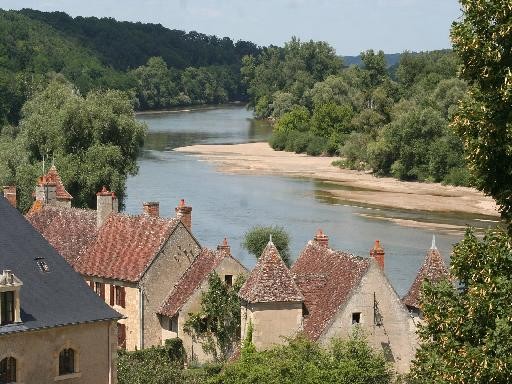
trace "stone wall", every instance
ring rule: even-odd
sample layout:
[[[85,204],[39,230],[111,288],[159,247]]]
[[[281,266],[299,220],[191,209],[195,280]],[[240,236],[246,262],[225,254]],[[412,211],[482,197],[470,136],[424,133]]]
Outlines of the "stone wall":
[[[362,279],[361,283],[344,307],[340,309],[333,319],[331,324],[320,338],[321,343],[328,344],[333,337],[346,337],[350,335],[356,325],[352,323],[353,313],[360,313],[360,320],[359,327],[364,331],[370,344],[379,352],[391,351],[393,356],[395,369],[401,374],[408,371],[417,346],[414,323],[393,288],[376,262],[372,262],[367,273]],[[374,321],[374,293],[383,322],[381,326],[376,325]]]
[[[249,323],[252,323],[253,329],[252,342],[258,350],[263,350],[275,345],[284,343],[284,338],[294,336],[298,331],[302,330],[302,302],[280,303],[248,303],[241,306],[241,321],[242,325],[241,336],[243,341],[245,337]]]
[[[16,358],[17,382],[25,384],[46,384],[62,381],[71,384],[100,384],[117,383],[117,326],[115,321],[102,321],[93,323],[58,327],[37,331],[31,331],[0,336],[0,360],[10,356]],[[64,376],[59,376],[59,353],[66,348],[72,348],[75,352],[75,373]],[[113,376],[109,382],[109,374]]]
[[[191,337],[183,331],[185,322],[189,319],[188,314],[200,311],[201,307],[201,293],[208,290],[208,286],[207,279],[205,279],[200,286],[194,292],[183,306],[179,312],[178,319],[178,333],[171,332],[167,329],[162,331],[167,338],[176,337],[176,336],[181,338],[186,352],[188,360],[195,360],[201,363],[211,361],[212,357],[205,354],[200,343],[193,342]],[[233,276],[233,284],[239,275],[247,275],[247,269],[234,259],[230,258],[225,258],[215,270],[223,282],[225,280],[225,276],[229,275]],[[168,318],[165,327],[169,327]]]
[[[144,340],[143,347],[147,347],[162,344],[162,333],[160,321],[156,313],[159,308],[181,276],[200,252],[200,246],[185,228],[181,222],[172,234],[139,283],[143,290],[143,303],[144,309],[143,314]]]

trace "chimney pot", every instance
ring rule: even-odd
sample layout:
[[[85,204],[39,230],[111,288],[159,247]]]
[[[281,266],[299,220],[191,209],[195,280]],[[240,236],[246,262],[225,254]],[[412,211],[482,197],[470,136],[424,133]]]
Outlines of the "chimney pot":
[[[181,199],[178,205],[175,209],[176,215],[177,218],[180,219],[184,226],[190,231],[191,231],[191,224],[192,226],[191,215],[192,207],[185,204],[185,200]]]
[[[322,230],[320,229],[318,229],[314,238],[314,239],[317,243],[323,247],[328,248],[329,244],[328,245],[329,240],[328,236],[324,234]]]
[[[223,252],[227,253],[225,254],[230,254],[230,247],[228,243],[227,238],[224,238],[223,242],[217,246],[217,250]]]
[[[154,217],[159,217],[159,202],[154,202],[156,201],[152,202],[144,202],[143,205],[143,213],[146,215]]]
[[[376,240],[373,247],[370,251],[370,255],[378,264],[383,271],[384,269],[385,251],[381,245],[380,240]]]

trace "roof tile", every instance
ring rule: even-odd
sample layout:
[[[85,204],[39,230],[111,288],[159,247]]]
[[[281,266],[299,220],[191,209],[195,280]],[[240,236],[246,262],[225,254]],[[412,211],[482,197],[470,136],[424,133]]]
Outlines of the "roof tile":
[[[310,241],[292,267],[291,271],[297,284],[305,298],[304,303],[308,312],[304,319],[304,333],[313,340],[318,339],[340,307],[344,305],[350,297],[353,290],[359,283],[370,265],[370,259],[358,257],[344,252],[331,250],[314,241]]]
[[[246,282],[239,291],[239,297],[250,303],[275,302],[302,302],[304,298],[293,279],[289,270],[282,260],[277,249],[273,243],[269,242],[259,258],[257,263]]]
[[[408,307],[419,308],[420,304],[420,299],[421,289],[423,281],[427,280],[434,283],[449,277],[449,272],[443,259],[436,246],[434,246],[428,250],[423,263],[419,270],[417,275],[408,292],[401,301]]]

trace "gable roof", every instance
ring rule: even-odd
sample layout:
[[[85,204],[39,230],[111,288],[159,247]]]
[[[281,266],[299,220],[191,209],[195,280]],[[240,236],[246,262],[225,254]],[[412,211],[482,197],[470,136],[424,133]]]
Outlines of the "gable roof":
[[[432,246],[427,252],[423,263],[418,272],[416,277],[411,286],[407,294],[403,297],[402,301],[407,307],[420,308],[420,298],[423,281],[427,280],[434,283],[449,277],[449,272],[441,255],[434,243]]]
[[[297,284],[305,298],[304,303],[308,312],[304,319],[304,333],[313,340],[318,339],[339,309],[348,301],[355,287],[357,287],[367,271],[371,261],[367,258],[357,257],[341,251],[334,251],[321,245],[315,241],[309,241],[297,260],[292,267],[291,271]]]
[[[145,215],[133,216],[121,214],[111,214],[99,230],[94,243],[75,261],[74,266],[77,271],[85,275],[116,279],[132,282],[137,282],[151,263],[176,227],[181,223],[178,218],[167,219]]]
[[[68,192],[65,188],[60,177],[56,168],[53,164],[45,176],[46,182],[51,182],[56,184],[56,195],[57,199],[71,200],[74,198]]]
[[[27,219],[43,236],[66,260],[69,264],[74,265],[77,258],[84,254],[89,247],[95,242],[98,233],[96,221],[96,211],[85,209],[67,208],[47,205],[43,205],[36,209],[32,209],[26,216]]]
[[[256,265],[239,292],[239,297],[250,303],[281,302],[301,302],[305,299],[294,281],[290,272],[282,260],[277,249],[274,244],[270,241],[263,251]]]
[[[222,261],[228,258],[232,259],[239,263],[238,260],[234,259],[229,252],[225,252],[221,250],[213,250],[204,248],[181,277],[162,304],[157,313],[165,316],[172,317],[176,315],[189,298],[201,285],[215,269],[220,265]]]
[[[21,323],[0,326],[0,335],[4,334],[58,326],[122,318],[119,314],[112,309],[87,286],[83,278],[73,270],[71,266],[59,255],[27,220],[2,197],[0,197],[0,270],[10,270],[22,281],[23,285],[20,290]],[[49,268],[49,272],[43,272],[36,262],[35,257],[42,258]]]

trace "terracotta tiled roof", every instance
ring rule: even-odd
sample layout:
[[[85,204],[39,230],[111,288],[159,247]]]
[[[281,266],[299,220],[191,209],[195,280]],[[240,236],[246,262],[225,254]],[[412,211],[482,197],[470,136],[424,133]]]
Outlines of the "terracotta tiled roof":
[[[157,313],[170,317],[172,317],[178,312],[188,299],[201,284],[207,279],[209,274],[226,258],[232,258],[229,253],[218,250],[213,250],[204,248],[182,276],[161,306]]]
[[[249,277],[239,292],[239,297],[250,303],[267,302],[299,302],[305,300],[293,279],[289,270],[282,260],[277,249],[273,243],[269,242],[263,252]]]
[[[437,248],[434,246],[427,251],[427,253],[424,262],[420,268],[417,275],[408,292],[401,301],[408,307],[419,308],[420,302],[421,287],[424,280],[427,280],[431,282],[436,282],[449,277],[449,272],[441,255]]]
[[[96,219],[96,211],[90,210],[49,206],[41,206],[36,209],[31,209],[25,217],[59,253],[65,258],[67,262],[73,266],[77,258],[85,252],[89,246],[93,244],[96,239],[97,234]],[[35,202],[33,208],[37,205]]]
[[[370,259],[358,257],[339,251],[334,251],[321,245],[315,241],[310,241],[300,255],[291,270],[295,280],[305,298],[304,303],[308,312],[304,319],[304,333],[313,340],[318,339],[339,309],[345,304],[350,297],[353,290],[359,283],[370,265]]]
[[[180,221],[176,219],[166,219],[144,215],[136,216],[131,216],[120,214],[114,214],[109,216],[106,222],[100,229],[95,242],[75,263],[75,270],[85,275],[110,278],[133,282],[138,281],[143,273],[152,261]]]
[[[53,164],[52,167],[51,167],[46,175],[46,181],[52,182],[56,184],[56,197],[59,199],[71,200],[73,198],[67,191],[64,186],[56,168]]]

